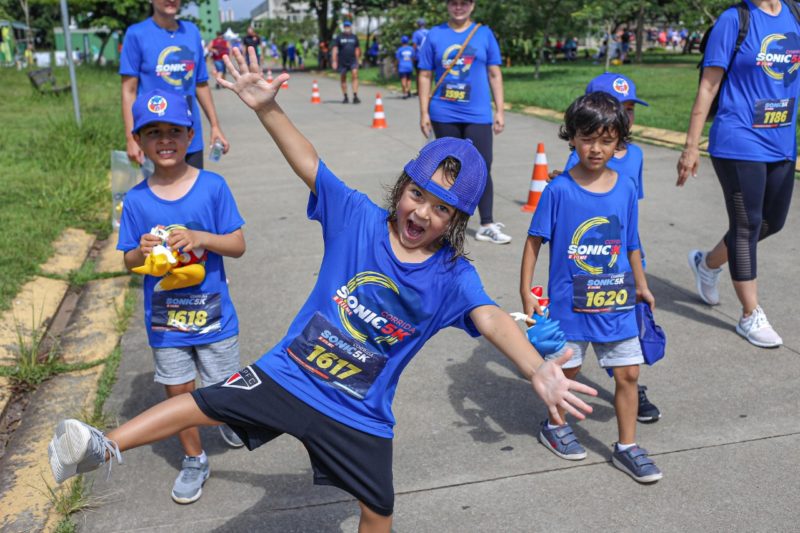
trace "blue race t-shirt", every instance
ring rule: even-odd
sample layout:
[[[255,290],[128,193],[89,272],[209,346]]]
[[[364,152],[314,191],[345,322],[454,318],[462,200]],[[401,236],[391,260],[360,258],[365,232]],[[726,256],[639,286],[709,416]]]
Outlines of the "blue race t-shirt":
[[[643,153],[641,148],[631,142],[627,143],[627,153],[622,157],[613,156],[607,163],[607,167],[615,171],[622,176],[631,176],[635,178],[637,186],[637,191],[638,199],[644,199],[643,184]],[[570,155],[563,171],[568,171],[574,167],[579,161],[575,150],[571,150]]]
[[[766,13],[748,1],[750,16],[749,31],[739,51],[731,62],[739,27],[737,10],[732,8],[722,13],[711,32],[704,57],[703,66],[721,67],[727,71],[727,77],[720,88],[719,107],[710,131],[709,152],[714,157],[742,160],[768,162],[796,159],[796,135],[797,99],[800,88],[800,27],[784,2],[777,17]]]
[[[489,66],[503,64],[498,43],[491,30],[485,26],[481,26],[473,36],[464,52],[431,98],[430,111],[431,120],[437,122],[452,123],[492,124],[493,118],[488,71]],[[459,33],[451,29],[446,22],[431,29],[418,55],[418,69],[434,71],[434,85],[444,73],[460,50],[462,44],[473,28],[473,25]]]
[[[208,76],[200,32],[193,23],[179,20],[177,31],[169,31],[158,26],[152,19],[152,17],[129,27],[125,34],[120,61],[119,74],[138,78],[137,95],[154,90],[173,91],[187,98],[193,119],[194,137],[188,149],[188,154],[203,150],[202,122],[196,96],[196,84],[208,81]]]
[[[372,203],[366,195],[349,188],[320,162],[316,180],[316,193],[309,194],[308,217],[321,222],[325,251],[316,284],[282,340],[257,361],[257,365],[292,394],[316,410],[352,428],[385,438],[392,438],[394,421],[391,404],[401,372],[429,338],[442,328],[456,326],[475,336],[480,335],[468,315],[475,307],[495,304],[485,293],[478,275],[473,266],[463,258],[451,262],[452,248],[444,247],[422,263],[404,263],[397,259],[390,244],[386,210]]]
[[[421,28],[414,31],[412,35],[412,42],[417,50],[423,45],[429,32],[429,28]]]
[[[593,193],[578,185],[566,171],[558,176],[545,188],[533,217],[528,233],[550,243],[550,257],[548,290],[551,317],[559,321],[567,339],[574,341],[613,342],[638,336],[636,320],[633,310],[636,302],[635,284],[627,253],[639,249],[637,193],[634,178],[619,175],[613,188],[607,193]]]
[[[150,345],[155,348],[199,345],[213,343],[238,334],[238,319],[229,294],[222,256],[206,250],[205,269],[205,280],[199,285],[168,291],[155,290],[161,278],[145,275],[144,280],[144,317]],[[200,171],[195,183],[187,194],[175,201],[164,200],[156,196],[144,180],[126,194],[121,219],[117,249],[125,252],[139,247],[141,236],[156,226],[175,226],[222,235],[234,232],[244,224],[232,194],[222,176],[208,171]]]
[[[413,72],[414,50],[410,45],[403,45],[398,48],[396,52],[396,57],[398,64],[398,73],[409,73]]]

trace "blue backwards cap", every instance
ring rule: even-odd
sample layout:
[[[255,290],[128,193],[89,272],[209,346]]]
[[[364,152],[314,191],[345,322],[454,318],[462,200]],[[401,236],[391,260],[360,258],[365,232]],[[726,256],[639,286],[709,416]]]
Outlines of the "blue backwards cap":
[[[417,157],[406,164],[404,170],[416,184],[456,208],[472,216],[485,188],[487,177],[487,168],[483,158],[471,141],[450,137],[443,137],[429,143],[423,147]],[[452,186],[448,189],[443,188],[432,180],[433,175],[442,162],[446,157],[451,157],[460,161],[461,167]]]
[[[154,90],[138,96],[133,105],[132,110],[134,123],[132,132],[138,132],[142,127],[155,122],[162,122],[189,127],[193,124],[191,112],[184,96],[168,91]]]
[[[586,88],[586,94],[594,92],[605,92],[615,97],[621,102],[632,101],[645,106],[650,106],[646,102],[637,98],[636,93],[636,87],[633,81],[629,78],[621,74],[610,72],[606,72],[591,80]]]

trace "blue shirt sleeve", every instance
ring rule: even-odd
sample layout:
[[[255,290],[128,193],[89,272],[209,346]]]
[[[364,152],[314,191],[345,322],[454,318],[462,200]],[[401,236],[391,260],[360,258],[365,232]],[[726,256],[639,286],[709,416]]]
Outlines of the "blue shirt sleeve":
[[[215,211],[215,225],[219,230],[221,235],[226,235],[235,231],[244,225],[244,220],[238,210],[238,207],[232,193],[224,179],[220,175],[221,184],[218,192],[217,205]]]
[[[722,14],[716,22],[709,37],[703,60],[703,67],[721,67],[727,71],[731,62],[739,29],[739,23],[738,12],[736,8],[731,8],[722,13]]]
[[[555,196],[553,193],[551,182],[544,190],[538,204],[530,225],[528,232],[529,235],[542,237],[544,243],[552,239],[553,231],[557,214],[555,206]],[[558,177],[555,179],[566,179]]]
[[[350,188],[329,170],[325,164],[320,159],[316,180],[316,191],[310,193],[307,208],[308,219],[320,221],[323,229],[323,236],[325,240],[336,235],[351,224],[360,211],[360,207],[370,200],[364,194]]]
[[[485,292],[482,283],[476,270],[472,265],[468,265],[458,275],[453,284],[453,289],[448,296],[448,313],[443,318],[443,327],[453,326],[463,330],[473,337],[479,337],[480,333],[469,315],[475,308],[485,305],[497,305]]]
[[[127,195],[124,202],[120,220],[120,224],[117,247],[117,250],[127,252],[139,247],[140,239],[143,232],[137,225],[135,216],[136,208],[136,203],[130,191]]]
[[[492,65],[502,65],[502,58],[498,42],[493,32],[487,27],[485,27],[488,34],[487,39],[487,66]]]
[[[138,77],[140,72],[141,56],[141,51],[135,30],[133,28],[129,28],[124,37],[120,60],[119,75]]]
[[[435,70],[434,63],[434,54],[433,43],[435,34],[432,35],[433,29],[424,41],[422,45],[418,50],[418,70]]]

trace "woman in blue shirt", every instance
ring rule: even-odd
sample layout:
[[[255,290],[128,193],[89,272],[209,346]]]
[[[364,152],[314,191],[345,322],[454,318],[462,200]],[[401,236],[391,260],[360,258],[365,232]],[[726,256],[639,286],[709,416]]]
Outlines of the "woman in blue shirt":
[[[711,306],[719,303],[718,282],[723,264],[729,262],[734,288],[744,310],[735,330],[755,346],[776,347],[782,345],[782,339],[771,326],[758,302],[756,258],[757,242],[779,231],[786,220],[792,195],[797,148],[795,139],[797,99],[799,89],[798,70],[800,59],[800,25],[787,4],[780,0],[746,0],[750,20],[747,34],[738,51],[735,50],[740,20],[737,6],[727,9],[717,21],[709,37],[703,61],[704,69],[693,108],[684,150],[678,164],[678,186],[683,186],[690,175],[695,176],[698,165],[700,136],[714,98],[719,94],[719,107],[711,128],[708,148],[714,168],[722,187],[729,219],[729,231],[711,251],[691,250],[688,264],[694,273],[698,292],[702,300]]]
[[[475,25],[471,18],[475,5],[473,0],[447,0],[449,20],[429,31],[418,54],[418,88],[421,114],[420,125],[423,135],[429,137],[432,132],[439,138],[448,136],[471,140],[484,158],[491,173],[493,134],[500,134],[504,128],[504,100],[501,67],[502,60],[498,43],[490,29],[484,26],[472,33]],[[503,225],[493,220],[493,185],[490,172],[479,206],[481,227],[476,234],[477,240],[501,244],[509,243],[512,238],[502,232]],[[472,35],[463,51],[463,43]],[[456,64],[449,68],[457,56]],[[436,94],[430,94],[433,86]],[[496,107],[492,111],[492,99]]]
[[[203,109],[211,128],[209,139],[210,146],[218,139],[223,145],[223,154],[228,152],[229,144],[220,128],[208,80],[202,41],[198,28],[193,23],[176,19],[181,7],[180,0],[152,0],[153,16],[128,28],[124,39],[119,72],[122,77],[122,111],[127,142],[127,153],[130,160],[140,164],[144,162],[144,155],[133,137],[132,131],[133,125],[132,105],[138,94],[158,89],[173,91],[185,96],[192,112],[195,134],[186,156],[186,162],[197,168],[203,169],[203,144],[202,125],[198,105]]]

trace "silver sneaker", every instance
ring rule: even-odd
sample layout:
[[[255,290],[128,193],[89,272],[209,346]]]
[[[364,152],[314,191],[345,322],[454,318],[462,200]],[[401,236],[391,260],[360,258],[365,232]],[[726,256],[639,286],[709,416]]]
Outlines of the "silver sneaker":
[[[487,226],[481,226],[476,233],[475,238],[479,241],[491,242],[495,244],[506,244],[512,241],[511,236],[503,233],[502,230],[505,226],[500,222],[490,224]]]
[[[719,282],[719,278],[722,268],[710,269],[706,263],[706,253],[699,250],[691,250],[688,256],[688,263],[695,276],[697,293],[704,302],[709,305],[719,305],[719,292],[718,288]]]
[[[245,445],[238,435],[226,424],[221,424],[223,425],[218,426],[220,432],[223,439],[230,447],[235,448],[240,448]]]
[[[172,499],[177,503],[184,504],[192,503],[198,500],[202,494],[202,486],[208,478],[210,474],[210,469],[208,461],[203,462],[197,457],[185,456],[182,462],[182,468],[178,476],[175,481],[171,494]]]
[[[111,459],[115,458],[120,465],[123,461],[117,444],[105,437],[101,431],[78,420],[72,419],[62,420],[57,426],[54,435],[48,446],[48,453],[51,469],[56,482],[61,483],[73,476],[91,471],[108,462],[108,476],[111,471]],[[109,456],[108,461],[105,454]]]
[[[764,348],[774,348],[782,345],[782,339],[771,326],[762,308],[758,305],[753,312],[748,317],[742,316],[736,327],[736,332],[747,340],[753,345]]]

